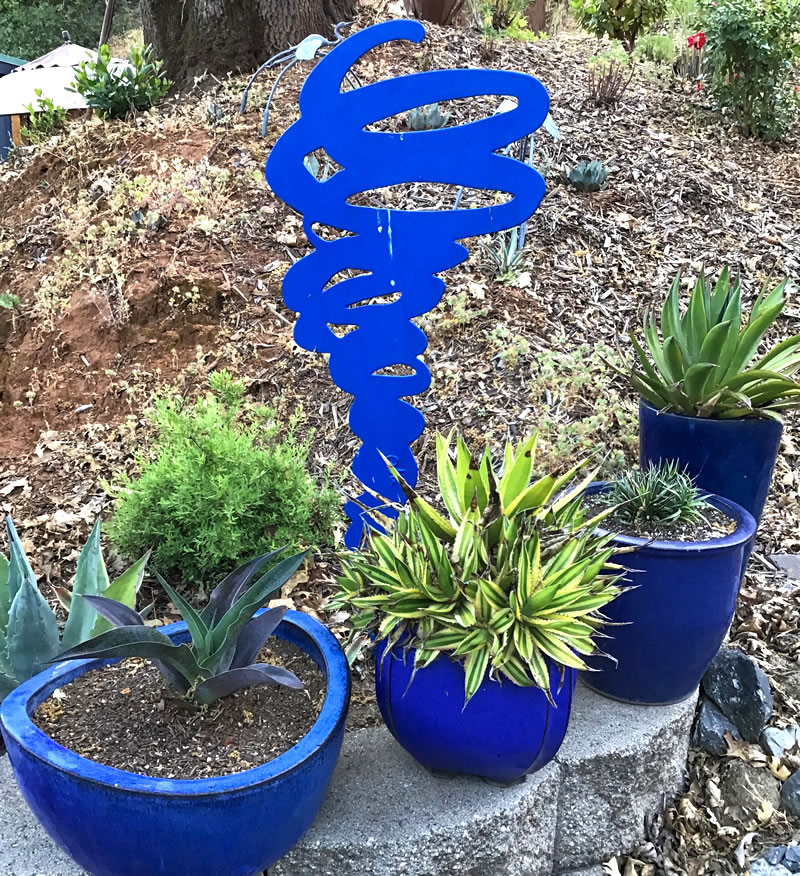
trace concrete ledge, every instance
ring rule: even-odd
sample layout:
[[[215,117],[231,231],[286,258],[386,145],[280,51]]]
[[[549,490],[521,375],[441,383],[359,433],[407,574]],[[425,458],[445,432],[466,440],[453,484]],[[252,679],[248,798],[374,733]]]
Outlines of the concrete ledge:
[[[295,849],[270,871],[270,876],[593,876],[612,855],[628,852],[644,839],[645,818],[668,803],[682,786],[695,698],[667,707],[638,707],[613,702],[579,686],[567,737],[554,763],[513,788],[497,788],[467,777],[449,779],[432,777],[398,746],[383,726],[348,734],[328,798],[315,824]],[[0,873],[16,876],[86,876],[47,838],[18,794],[7,759],[0,759],[0,822],[4,836],[0,849]]]

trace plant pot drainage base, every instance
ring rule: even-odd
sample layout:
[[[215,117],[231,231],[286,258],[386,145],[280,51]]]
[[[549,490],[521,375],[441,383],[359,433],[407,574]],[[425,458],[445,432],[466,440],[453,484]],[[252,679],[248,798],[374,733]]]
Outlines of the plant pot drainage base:
[[[695,696],[674,705],[639,707],[606,699],[579,684],[566,739],[553,762],[521,783],[507,788],[491,787],[480,779],[458,776],[445,780],[430,774],[402,750],[383,726],[347,733],[328,799],[315,823],[294,850],[269,870],[270,876],[458,876],[466,871],[488,876],[592,876],[614,854],[627,853],[643,841],[645,819],[682,790]],[[7,759],[0,760],[0,809],[5,841],[0,847],[0,872],[20,876],[85,876],[46,836],[18,794]]]

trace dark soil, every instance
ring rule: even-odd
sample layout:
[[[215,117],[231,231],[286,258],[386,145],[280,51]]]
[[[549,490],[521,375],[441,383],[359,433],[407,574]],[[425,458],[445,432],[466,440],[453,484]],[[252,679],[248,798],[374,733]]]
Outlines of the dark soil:
[[[266,763],[285,752],[306,735],[319,715],[325,695],[325,679],[313,661],[298,647],[274,638],[262,652],[261,660],[289,668],[304,682],[305,690],[295,690],[279,685],[255,686],[239,692],[201,711],[192,711],[170,694],[159,671],[148,661],[134,658],[87,673],[55,693],[36,710],[34,721],[58,743],[91,760],[134,773],[163,778],[193,779],[225,775],[240,772]]]
[[[737,525],[735,520],[709,504],[703,511],[703,519],[696,523],[674,522],[670,523],[642,518],[632,525],[613,514],[603,521],[603,528],[622,535],[654,540],[663,540],[687,542],[700,542],[720,538],[735,532]],[[585,504],[587,515],[598,514],[608,507],[596,498],[588,498]]]

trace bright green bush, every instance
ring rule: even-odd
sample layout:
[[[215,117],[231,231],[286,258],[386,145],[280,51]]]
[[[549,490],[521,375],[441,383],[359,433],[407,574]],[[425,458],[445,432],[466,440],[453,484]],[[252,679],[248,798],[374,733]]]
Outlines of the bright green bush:
[[[663,65],[672,64],[676,58],[676,47],[672,36],[668,34],[658,34],[652,33],[646,35],[639,40],[636,47],[636,55],[644,58],[656,64]]]
[[[63,108],[56,105],[50,97],[43,97],[43,89],[35,89],[36,101],[36,106],[31,103],[26,108],[30,118],[27,126],[23,127],[21,131],[23,137],[33,144],[39,144],[61,131],[65,128],[67,117],[67,111]]]
[[[718,106],[733,117],[746,135],[776,140],[786,133],[797,117],[800,99],[795,87],[795,65],[800,57],[800,0],[715,0],[704,4],[706,45],[705,50],[705,68],[710,76],[710,88]]]
[[[666,0],[571,0],[571,7],[578,23],[584,28],[600,38],[607,36],[621,41],[626,51],[632,52],[639,34],[647,31],[656,23],[665,17],[667,6]]]
[[[87,105],[95,109],[103,117],[122,119],[132,112],[145,110],[162,100],[173,83],[160,73],[164,62],[154,59],[152,46],[131,48],[127,67],[115,70],[111,69],[111,55],[108,46],[102,46],[95,61],[83,62],[77,70],[75,78],[75,89],[86,101]]]
[[[311,435],[301,442],[295,438],[296,421],[289,424],[288,436],[280,439],[269,410],[244,402],[244,385],[222,370],[210,377],[211,392],[192,405],[174,397],[161,398],[150,415],[157,430],[153,458],[139,455],[139,478],[122,477],[110,490],[118,496],[114,515],[108,526],[109,535],[124,555],[133,556],[153,547],[153,565],[162,573],[199,586],[213,584],[217,577],[249,558],[284,545],[304,548],[329,543],[338,512],[338,497],[328,487],[319,490],[305,468]]]

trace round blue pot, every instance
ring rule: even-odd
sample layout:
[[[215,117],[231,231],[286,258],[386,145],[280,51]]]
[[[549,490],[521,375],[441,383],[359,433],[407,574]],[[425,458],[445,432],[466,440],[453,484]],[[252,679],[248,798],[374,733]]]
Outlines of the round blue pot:
[[[633,586],[603,609],[603,614],[616,626],[606,627],[604,632],[613,638],[599,640],[600,647],[617,662],[598,656],[587,658],[588,665],[595,671],[582,674],[582,681],[594,690],[611,698],[639,704],[662,705],[680,701],[693,694],[722,643],[733,618],[745,553],[755,532],[756,524],[751,514],[736,503],[717,496],[708,496],[710,503],[737,522],[736,532],[724,537],[700,542],[654,541],[628,536],[615,536],[612,542],[620,547],[636,547],[636,551],[614,556],[611,560],[630,569],[622,582]],[[605,489],[606,484],[592,484],[586,493],[595,493]]]
[[[249,876],[262,873],[290,849],[313,822],[325,797],[339,754],[350,696],[350,678],[346,659],[334,636],[312,617],[290,610],[275,634],[303,649],[327,676],[327,690],[321,713],[308,734],[287,752],[263,766],[225,777],[191,780],[151,778],[109,767],[84,758],[54,742],[28,717],[56,690],[84,673],[116,661],[90,660],[62,662],[18,687],[3,701],[0,718],[11,764],[24,798],[52,838],[82,867],[94,876]],[[182,622],[163,630],[175,641],[189,640]]]
[[[678,460],[694,479],[699,487],[709,492],[729,499],[745,508],[759,521],[769,490],[773,470],[779,450],[782,431],[781,424],[770,419],[757,417],[726,420],[710,419],[660,412],[644,400],[640,400],[639,413],[640,464],[656,463],[662,460]]]
[[[419,670],[411,681],[414,651],[396,648],[382,661],[386,645],[382,641],[376,650],[376,689],[378,705],[387,727],[403,748],[425,767],[434,771],[474,775],[502,784],[510,784],[543,767],[554,757],[565,736],[571,708],[576,678],[575,671],[566,667],[562,685],[559,668],[553,665],[550,672],[551,691],[556,706],[551,705],[542,691],[534,687],[520,687],[507,680],[495,681],[487,676],[468,704],[464,708],[464,672],[462,664],[442,655],[426,668]]]

